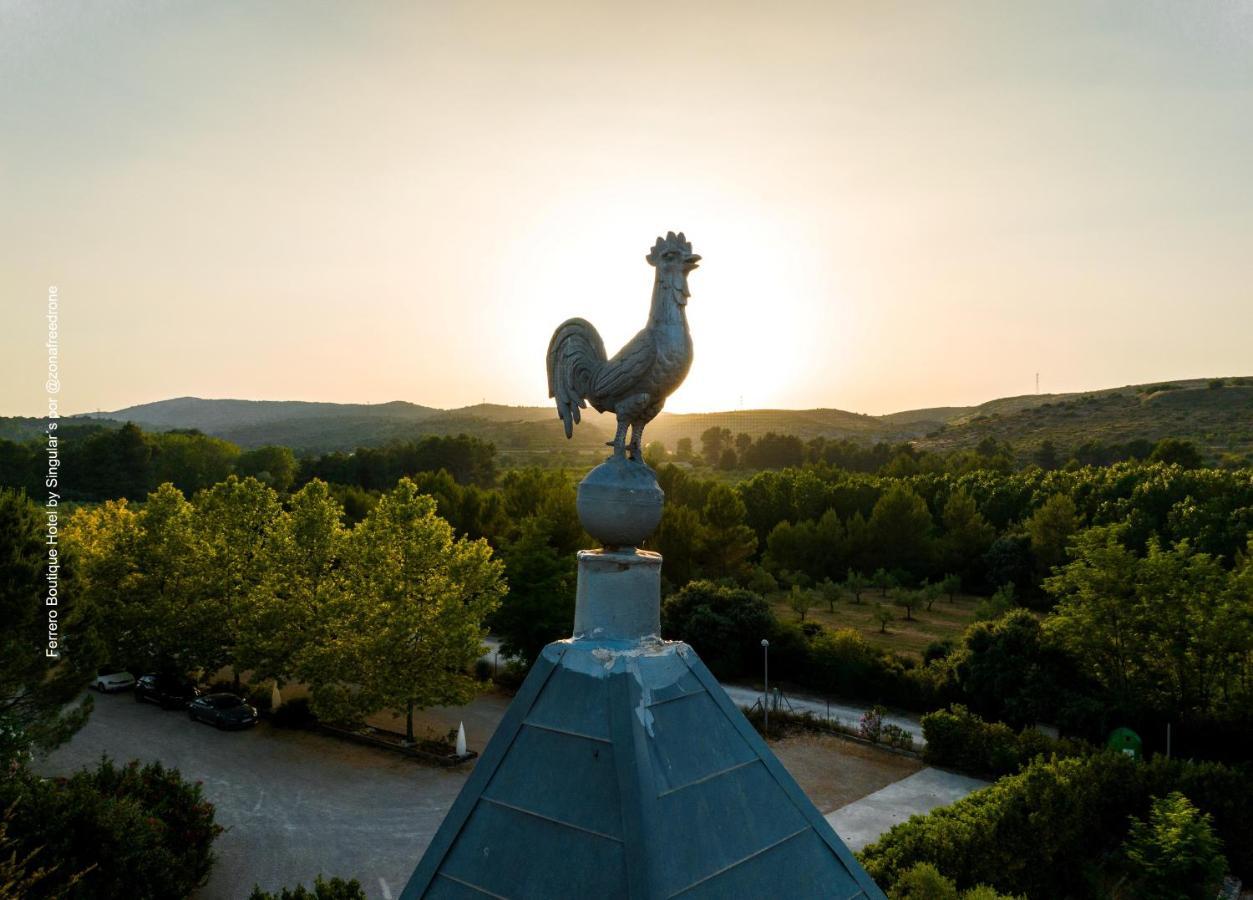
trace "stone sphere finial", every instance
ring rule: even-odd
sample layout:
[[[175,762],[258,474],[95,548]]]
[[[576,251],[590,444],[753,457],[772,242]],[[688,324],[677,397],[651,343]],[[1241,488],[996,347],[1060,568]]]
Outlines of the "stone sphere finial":
[[[665,494],[658,484],[654,473],[646,464],[615,455],[592,470],[578,486],[576,506],[583,528],[606,548],[637,547],[655,531],[661,519]]]

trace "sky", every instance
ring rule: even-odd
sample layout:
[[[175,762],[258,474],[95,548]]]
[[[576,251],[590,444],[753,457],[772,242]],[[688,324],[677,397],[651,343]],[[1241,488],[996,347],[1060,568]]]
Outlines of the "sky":
[[[658,234],[682,229],[704,261],[690,281],[695,363],[668,410],[831,407],[869,413],[972,403],[1035,391],[1060,392],[1182,378],[1253,373],[1253,4],[1242,2],[584,3],[67,2],[0,0],[0,416],[42,414],[48,285],[60,291],[61,411],[107,410],[177,396],[367,402],[548,404],[543,356],[554,327],[572,315],[594,322],[612,353],[645,324],[653,274],[643,258]]]

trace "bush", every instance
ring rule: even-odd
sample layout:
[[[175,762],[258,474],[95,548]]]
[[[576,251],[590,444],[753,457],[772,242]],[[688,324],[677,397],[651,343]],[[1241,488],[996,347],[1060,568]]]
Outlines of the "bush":
[[[1214,828],[1228,852],[1227,861],[1237,877],[1253,876],[1253,823],[1246,814],[1253,802],[1253,772],[1247,768],[1230,768],[1211,763],[1196,764],[1158,758],[1147,764],[1108,751],[1079,758],[1034,761],[1023,770],[954,803],[897,825],[858,855],[869,873],[881,886],[892,887],[917,863],[930,863],[959,886],[986,884],[1004,892],[1023,893],[1030,897],[1090,896],[1092,884],[1105,876],[1128,829],[1129,816],[1144,816],[1152,798],[1178,789],[1212,818]]]
[[[315,880],[312,891],[299,884],[295,889],[283,888],[277,893],[264,891],[256,885],[247,900],[365,900],[366,895],[359,882],[355,879],[348,881],[336,877],[327,882],[320,874]]]
[[[273,690],[273,683],[267,681],[250,687],[246,698],[248,703],[256,708],[259,712],[266,713],[270,712],[272,708]]]
[[[879,742],[884,728],[882,718],[886,710],[880,706],[874,706],[863,713],[859,722],[858,731],[863,738],[875,743]]]
[[[927,863],[919,863],[906,871],[893,887],[888,900],[1003,900],[1015,899],[998,893],[992,888],[981,885],[959,893],[953,882],[945,877],[933,866]]]
[[[1221,843],[1214,833],[1209,816],[1201,812],[1182,794],[1176,791],[1165,797],[1153,800],[1148,822],[1133,818],[1124,848],[1137,897],[1147,900],[1209,900],[1215,896],[1226,870],[1226,862],[1221,851]]]
[[[272,724],[278,727],[296,729],[306,729],[313,728],[317,723],[317,716],[312,712],[308,699],[302,697],[286,701],[273,713]]]
[[[956,769],[977,775],[995,777],[1016,772],[1037,756],[1048,755],[1061,757],[1081,755],[1093,751],[1090,746],[1078,741],[1051,738],[1032,729],[1025,729],[1018,734],[1003,723],[988,723],[961,705],[954,705],[949,710],[934,711],[923,716],[921,721],[926,742],[923,758],[928,764]]]
[[[474,674],[477,681],[484,682],[491,680],[492,676],[492,664],[484,659],[480,658],[475,661],[474,668]]]
[[[95,771],[81,771],[69,778],[43,779],[21,770],[0,781],[0,802],[8,811],[8,839],[13,842],[11,851],[19,860],[37,851],[36,860],[56,867],[23,895],[30,898],[62,897],[89,900],[141,900],[187,896],[206,880],[214,859],[210,846],[223,829],[214,822],[214,807],[203,799],[200,785],[185,782],[177,771],[155,763],[141,767],[136,761],[120,767],[105,758]]]

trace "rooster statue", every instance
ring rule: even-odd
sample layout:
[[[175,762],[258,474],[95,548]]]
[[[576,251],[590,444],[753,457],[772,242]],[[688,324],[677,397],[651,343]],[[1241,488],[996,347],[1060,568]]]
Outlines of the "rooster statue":
[[[642,436],[645,426],[660,413],[667,397],[683,382],[692,362],[692,343],[685,312],[688,296],[687,276],[700,262],[683,233],[669,232],[664,239],[659,237],[645,260],[656,269],[648,324],[612,358],[607,358],[603,341],[594,326],[582,318],[570,318],[556,329],[547,352],[548,387],[569,439],[588,402],[598,412],[614,411],[618,423],[612,446],[616,457],[627,456],[642,463]],[[628,427],[632,429],[629,443],[625,440]]]

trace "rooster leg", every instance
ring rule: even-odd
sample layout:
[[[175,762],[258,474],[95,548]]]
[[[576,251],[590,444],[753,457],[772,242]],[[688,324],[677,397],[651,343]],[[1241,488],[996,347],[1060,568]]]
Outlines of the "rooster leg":
[[[626,435],[629,422],[626,418],[619,417],[615,437],[613,441],[607,442],[607,446],[613,447],[615,457],[621,457],[625,455]]]
[[[638,461],[643,461],[642,444],[642,436],[644,428],[643,424],[638,421],[632,424],[631,431],[631,438],[628,447],[631,459]]]

